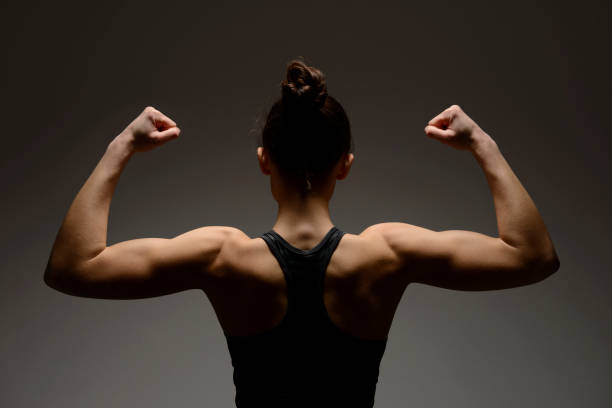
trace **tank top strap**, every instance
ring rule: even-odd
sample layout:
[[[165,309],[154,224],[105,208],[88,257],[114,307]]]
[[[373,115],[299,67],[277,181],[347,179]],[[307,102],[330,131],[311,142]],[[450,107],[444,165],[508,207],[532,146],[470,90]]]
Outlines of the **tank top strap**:
[[[344,234],[341,230],[333,226],[316,246],[307,250],[302,250],[291,245],[274,230],[268,231],[261,236],[265,241],[281,267],[287,283],[288,293],[288,308],[287,315],[295,316],[303,320],[326,313],[323,300],[323,293],[325,273],[332,255]]]

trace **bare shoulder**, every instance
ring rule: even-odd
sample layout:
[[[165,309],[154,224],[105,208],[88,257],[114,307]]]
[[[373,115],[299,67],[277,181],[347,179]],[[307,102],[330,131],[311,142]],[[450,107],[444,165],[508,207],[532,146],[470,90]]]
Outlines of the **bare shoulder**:
[[[261,237],[251,237],[240,229],[234,228],[230,228],[227,232],[227,238],[219,255],[216,271],[225,277],[229,277],[233,276],[237,278],[243,275],[253,276],[266,271],[273,270],[276,262],[275,258],[269,256],[267,245]]]
[[[219,255],[226,256],[244,248],[253,242],[253,239],[240,229],[235,227],[224,226],[222,227],[204,227],[207,228],[215,228],[218,236],[222,242]]]
[[[423,282],[421,274],[426,273],[434,265],[440,266],[447,263],[448,254],[452,249],[454,243],[450,240],[451,236],[416,225],[403,222],[384,222],[369,226],[361,232],[360,236],[368,242],[381,248],[380,252],[388,253],[388,258],[393,260],[391,264],[394,275],[399,276],[404,284],[415,282]]]
[[[230,248],[234,246],[234,242],[248,238],[246,234],[238,228],[230,226],[205,226],[196,228],[181,234],[172,239],[173,245],[167,250],[179,253],[191,253],[194,262],[201,260],[206,265],[207,275],[215,275],[222,260],[223,254]]]
[[[387,222],[370,226],[363,231],[362,235],[383,241],[386,246],[394,253],[404,261],[417,261],[421,259],[428,259],[449,256],[447,252],[456,246],[463,237],[473,237],[476,233],[469,231],[452,230],[444,231],[436,231],[412,224],[401,222]],[[479,238],[488,238],[493,241],[493,238],[478,234]]]
[[[399,266],[397,254],[393,252],[387,243],[383,233],[376,225],[367,228],[359,234],[353,234],[345,232],[330,262],[330,273],[340,276],[344,274],[352,274],[355,276],[381,277],[392,274],[397,271]]]
[[[423,255],[427,252],[435,252],[436,245],[435,241],[439,240],[438,233],[423,227],[403,222],[385,222],[372,225],[364,229],[359,235],[362,239],[370,245],[379,248],[378,251],[385,254],[391,265],[393,271],[402,276],[407,284],[417,279],[415,266],[417,261],[428,257]],[[435,254],[431,253],[430,256],[435,258]]]
[[[359,235],[368,242],[381,246],[396,254],[398,253],[397,249],[402,243],[405,244],[407,240],[419,240],[427,230],[424,228],[411,224],[400,222],[386,222],[372,225],[364,229]]]
[[[217,257],[227,245],[235,240],[239,237],[243,237],[247,235],[238,228],[228,226],[203,226],[186,232],[177,236],[172,240],[182,247],[193,247],[195,252],[199,249],[210,257]]]
[[[455,253],[460,249],[462,241],[476,235],[481,239],[489,239],[494,242],[493,238],[467,231],[452,230],[444,231],[437,231],[404,222],[386,222],[373,225],[365,229],[361,234],[370,240],[379,241],[391,252],[396,256],[399,269],[408,269],[414,273],[418,271],[413,267],[430,267],[434,264],[440,264],[448,263]]]

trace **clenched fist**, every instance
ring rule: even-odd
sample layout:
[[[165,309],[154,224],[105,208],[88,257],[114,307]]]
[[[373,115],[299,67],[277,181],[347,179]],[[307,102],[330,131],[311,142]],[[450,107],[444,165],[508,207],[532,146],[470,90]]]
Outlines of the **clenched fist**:
[[[153,149],[158,146],[179,137],[180,131],[175,122],[153,107],[148,106],[126,127],[121,136],[127,139],[128,142],[135,152],[145,152]]]
[[[459,150],[470,150],[474,148],[477,141],[484,133],[476,123],[457,105],[452,105],[430,120],[428,124],[424,129],[426,135]]]

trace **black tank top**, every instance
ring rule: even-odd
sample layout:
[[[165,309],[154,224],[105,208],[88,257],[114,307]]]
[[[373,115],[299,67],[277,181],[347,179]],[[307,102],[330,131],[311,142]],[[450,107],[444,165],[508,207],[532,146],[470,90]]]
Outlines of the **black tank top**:
[[[233,368],[233,381],[236,388],[235,401],[237,408],[272,407],[373,407],[375,391],[379,373],[379,367],[388,339],[372,340],[353,336],[336,326],[330,319],[323,301],[323,287],[325,274],[330,258],[344,233],[334,226],[313,249],[302,250],[292,246],[273,230],[261,235],[280,265],[287,283],[288,297],[287,312],[280,323],[271,329],[251,336],[232,336],[225,334]]]

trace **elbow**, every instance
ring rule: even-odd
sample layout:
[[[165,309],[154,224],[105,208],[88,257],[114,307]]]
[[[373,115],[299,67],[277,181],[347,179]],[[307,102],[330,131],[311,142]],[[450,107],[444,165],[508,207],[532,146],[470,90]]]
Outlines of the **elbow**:
[[[62,282],[66,281],[65,277],[66,273],[59,270],[53,268],[48,265],[45,270],[43,278],[45,284],[49,287],[58,291],[62,291]]]
[[[541,281],[549,277],[558,271],[560,267],[560,261],[556,253],[552,253],[554,254],[539,258],[531,263],[530,268],[529,268],[532,272],[534,279],[534,283]]]
[[[43,280],[46,285],[52,288],[54,288],[55,282],[57,280],[58,272],[54,269],[51,267],[50,263],[48,263],[45,269],[43,277]]]
[[[60,292],[68,294],[73,294],[78,291],[76,289],[77,280],[75,274],[68,270],[61,269],[57,269],[47,266],[44,273],[43,279],[45,284],[49,287]]]

